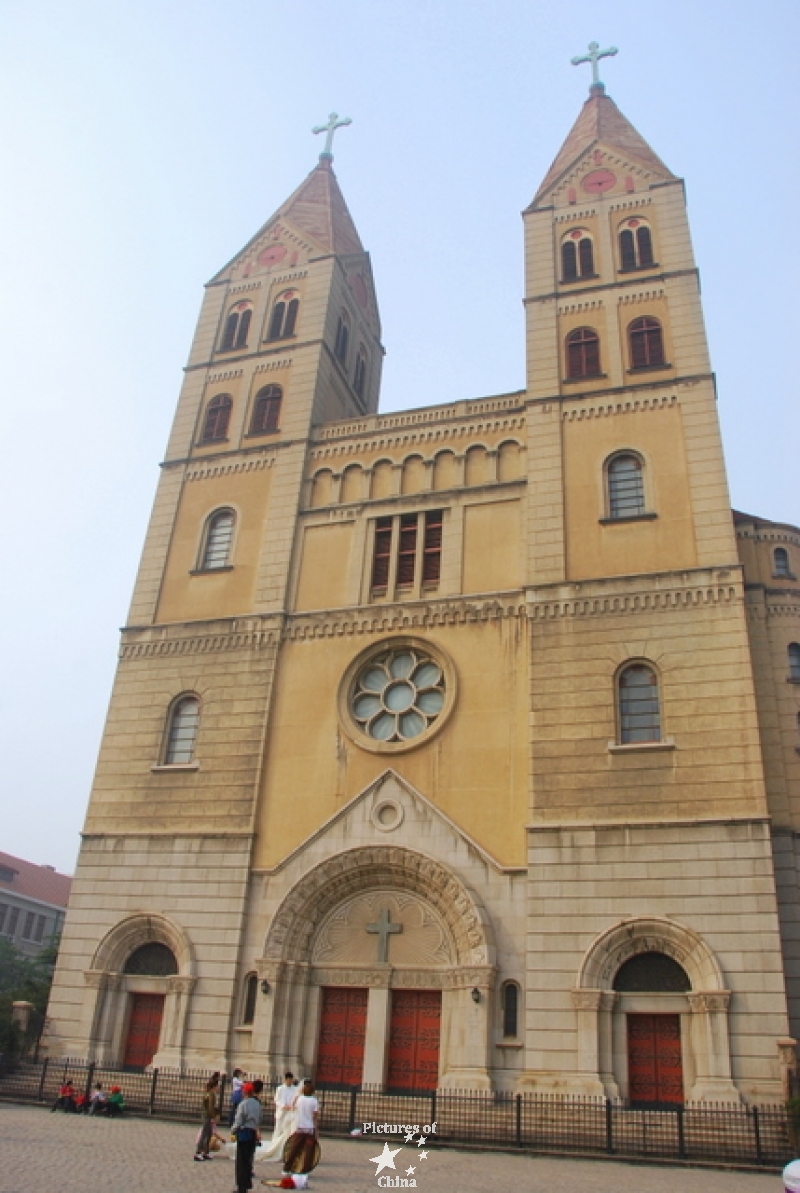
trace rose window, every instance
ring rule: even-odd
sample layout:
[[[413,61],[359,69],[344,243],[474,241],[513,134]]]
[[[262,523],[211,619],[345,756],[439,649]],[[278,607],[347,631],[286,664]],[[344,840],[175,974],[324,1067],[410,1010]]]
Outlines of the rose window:
[[[379,742],[404,742],[425,732],[441,713],[445,703],[445,681],[442,668],[431,656],[416,648],[400,647],[372,657],[358,672],[353,686],[350,707],[354,719],[364,733]]]

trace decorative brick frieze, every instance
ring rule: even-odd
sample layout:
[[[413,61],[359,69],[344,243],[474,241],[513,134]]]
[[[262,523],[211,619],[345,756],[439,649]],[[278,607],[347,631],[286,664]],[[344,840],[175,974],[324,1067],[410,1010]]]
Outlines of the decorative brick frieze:
[[[194,465],[188,469],[185,477],[186,481],[206,480],[212,477],[229,476],[234,474],[257,471],[271,468],[275,461],[275,453],[267,455],[251,455],[243,459],[235,459],[221,463],[213,463]]]
[[[639,412],[650,410],[663,409],[676,405],[679,399],[675,393],[649,397],[634,397],[609,403],[586,405],[584,401],[579,405],[563,411],[562,417],[565,422]]]

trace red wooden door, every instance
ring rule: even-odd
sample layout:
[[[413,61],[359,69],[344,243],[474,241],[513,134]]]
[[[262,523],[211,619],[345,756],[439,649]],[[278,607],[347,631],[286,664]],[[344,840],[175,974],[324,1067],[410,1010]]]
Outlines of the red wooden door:
[[[324,987],[322,991],[322,1006],[316,1072],[316,1084],[354,1086],[360,1085],[362,1078],[367,1012],[368,990],[359,988]]]
[[[441,991],[396,990],[392,992],[392,1001],[387,1084],[392,1089],[436,1089],[438,1084],[439,1066],[439,1047],[441,1020]]]
[[[130,1068],[143,1068],[150,1064],[158,1049],[165,998],[164,994],[133,994],[132,1003],[123,1062],[124,1066]]]
[[[627,1014],[629,1093],[630,1103],[641,1106],[666,1106],[683,1104],[684,1098],[680,1026],[680,1016],[671,1014]]]

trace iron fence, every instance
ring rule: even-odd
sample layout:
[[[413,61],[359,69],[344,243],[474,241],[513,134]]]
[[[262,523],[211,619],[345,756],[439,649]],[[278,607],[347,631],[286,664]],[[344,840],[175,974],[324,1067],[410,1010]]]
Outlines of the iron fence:
[[[800,1119],[792,1107],[694,1103],[669,1109],[635,1109],[609,1099],[556,1094],[439,1090],[389,1092],[378,1086],[318,1089],[323,1133],[343,1136],[357,1130],[381,1139],[399,1135],[387,1127],[430,1127],[430,1144],[467,1144],[532,1152],[644,1158],[699,1163],[783,1167],[800,1149]],[[21,1062],[4,1068],[0,1057],[0,1099],[54,1105],[63,1082],[72,1079],[76,1092],[88,1096],[95,1083],[121,1086],[127,1110],[137,1114],[194,1121],[202,1118],[202,1097],[210,1072],[157,1069],[145,1074],[71,1058]],[[230,1114],[229,1079],[222,1074],[220,1087],[224,1121]],[[264,1129],[271,1130],[275,1119],[272,1098],[264,1098]],[[280,1076],[261,1076],[267,1091],[282,1082]]]

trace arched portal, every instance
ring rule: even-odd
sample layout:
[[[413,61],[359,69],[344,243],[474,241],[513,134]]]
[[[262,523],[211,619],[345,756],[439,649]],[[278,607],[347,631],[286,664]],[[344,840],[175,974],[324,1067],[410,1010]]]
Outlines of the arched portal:
[[[670,919],[643,917],[618,923],[597,937],[584,956],[572,996],[578,1019],[578,1066],[595,1090],[612,1097],[624,1096],[639,1104],[706,1100],[740,1102],[739,1095],[732,1081],[728,1029],[729,991],[725,987],[721,968],[707,943],[694,931]],[[657,1057],[662,1047],[664,1073],[669,1075],[661,1081],[638,1071],[637,1046],[644,1040],[640,1053]],[[642,1096],[648,1087],[656,1093]]]
[[[159,915],[134,915],[123,920],[108,932],[95,951],[91,967],[84,976],[87,987],[95,995],[86,999],[88,1050],[90,1059],[140,1069],[151,1065],[181,1067],[189,999],[195,982],[192,948],[186,933],[169,918]]]
[[[258,974],[269,983],[273,995],[260,1003],[256,1034],[273,1070],[284,1066],[313,1067],[333,1084],[373,1083],[395,1088],[488,1087],[489,1000],[494,981],[494,945],[488,919],[476,895],[450,870],[420,853],[403,848],[374,846],[344,852],[317,865],[290,890],[272,918]],[[400,1055],[393,1043],[403,1035],[416,1043],[409,1053]],[[333,1040],[350,1040],[350,1051],[337,1053]],[[415,1048],[417,1040],[427,1039],[427,1051]],[[407,1029],[395,1031],[401,1017]]]

